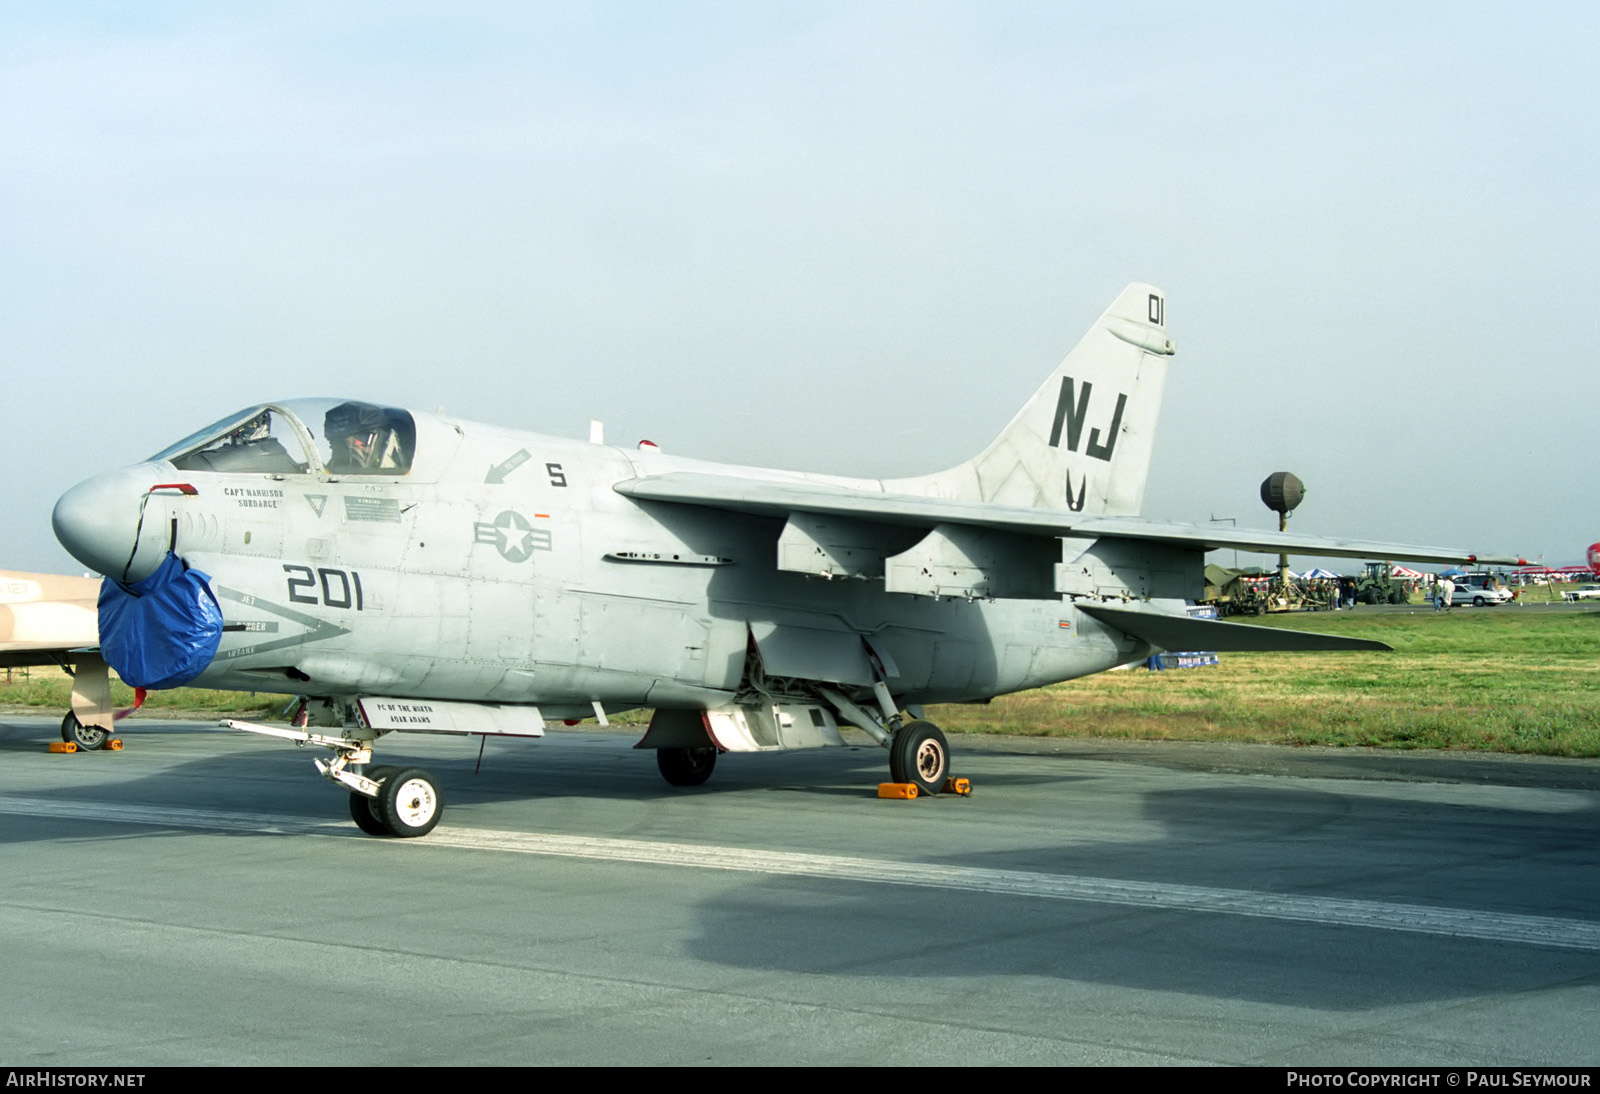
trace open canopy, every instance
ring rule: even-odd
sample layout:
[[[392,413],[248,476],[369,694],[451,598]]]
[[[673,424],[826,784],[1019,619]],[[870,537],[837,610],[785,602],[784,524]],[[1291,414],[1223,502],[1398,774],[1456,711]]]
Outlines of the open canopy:
[[[180,470],[289,475],[322,472],[335,475],[399,476],[408,474],[415,456],[416,428],[412,417],[406,410],[350,400],[300,399],[253,407],[223,419],[157,453],[152,460],[167,460]]]

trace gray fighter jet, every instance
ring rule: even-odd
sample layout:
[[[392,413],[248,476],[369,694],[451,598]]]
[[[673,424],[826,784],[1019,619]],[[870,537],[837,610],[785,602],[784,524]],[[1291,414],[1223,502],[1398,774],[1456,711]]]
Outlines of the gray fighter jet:
[[[983,453],[949,470],[909,479],[864,480],[725,465],[512,430],[355,401],[300,399],[249,407],[133,465],[72,488],[54,509],[55,534],[75,557],[107,578],[100,612],[101,654],[131,684],[277,691],[305,696],[292,728],[238,725],[328,747],[336,756],[317,768],[350,791],[352,817],[367,832],[420,836],[440,818],[440,789],[427,771],[370,766],[373,741],[390,730],[539,736],[547,718],[569,719],[641,707],[655,711],[639,747],[656,750],[660,772],[675,786],[704,783],[719,753],[841,745],[840,724],[857,726],[886,748],[891,779],[937,793],[951,771],[946,737],[922,715],[924,703],[979,701],[1128,664],[1159,650],[1372,649],[1382,644],[1190,618],[1184,604],[1202,594],[1204,552],[1216,548],[1465,563],[1476,557],[1464,552],[1138,520],[1166,370],[1173,353],[1160,290],[1138,283],[1125,290]]]

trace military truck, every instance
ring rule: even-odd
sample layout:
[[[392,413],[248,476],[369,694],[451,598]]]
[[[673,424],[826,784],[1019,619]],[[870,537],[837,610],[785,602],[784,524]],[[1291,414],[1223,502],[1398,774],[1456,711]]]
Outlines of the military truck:
[[[1393,564],[1389,562],[1369,562],[1364,565],[1364,572],[1356,578],[1356,598],[1358,603],[1370,605],[1385,604],[1403,604],[1409,601],[1409,586],[1403,581],[1392,577]]]

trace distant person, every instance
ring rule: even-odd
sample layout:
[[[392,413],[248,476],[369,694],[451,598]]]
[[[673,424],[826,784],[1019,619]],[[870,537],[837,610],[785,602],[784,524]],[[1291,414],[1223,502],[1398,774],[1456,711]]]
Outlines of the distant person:
[[[1455,587],[1455,583],[1448,576],[1443,576],[1437,585],[1436,600],[1436,611],[1440,610],[1449,611],[1452,604]]]

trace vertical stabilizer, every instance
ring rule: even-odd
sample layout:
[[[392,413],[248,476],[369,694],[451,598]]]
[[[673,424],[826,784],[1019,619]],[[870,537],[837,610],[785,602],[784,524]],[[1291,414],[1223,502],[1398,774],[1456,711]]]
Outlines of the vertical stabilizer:
[[[1168,361],[1175,348],[1165,329],[1164,292],[1146,284],[1134,284],[1125,289],[994,441],[977,458],[938,474],[884,482],[887,491],[1101,515],[1137,516],[1142,503]]]

